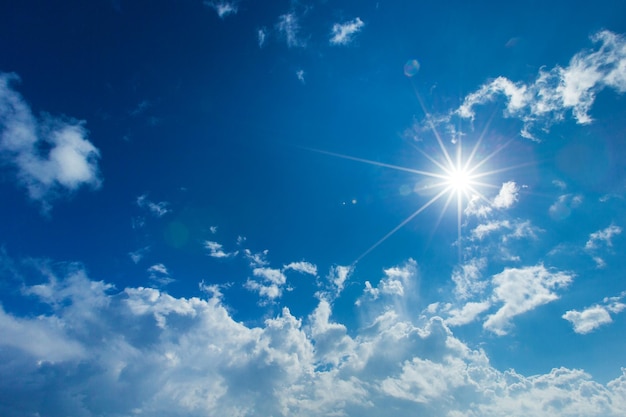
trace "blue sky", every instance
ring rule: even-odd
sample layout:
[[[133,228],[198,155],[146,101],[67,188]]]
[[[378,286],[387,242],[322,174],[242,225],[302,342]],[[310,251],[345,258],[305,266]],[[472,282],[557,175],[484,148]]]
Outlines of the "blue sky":
[[[623,255],[626,243],[626,4],[620,1],[570,2],[443,2],[293,1],[109,0],[51,2],[28,0],[0,4],[0,367],[0,413],[4,416],[292,416],[372,416],[414,413],[436,416],[622,416],[626,411],[626,260]]]

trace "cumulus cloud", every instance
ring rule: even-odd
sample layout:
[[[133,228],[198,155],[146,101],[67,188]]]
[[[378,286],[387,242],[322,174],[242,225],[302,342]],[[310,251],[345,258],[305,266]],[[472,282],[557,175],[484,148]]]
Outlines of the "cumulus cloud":
[[[215,258],[228,258],[236,256],[238,253],[238,251],[230,252],[224,252],[223,245],[217,242],[208,240],[204,242],[204,246],[209,252],[209,256]]]
[[[270,299],[280,298],[287,280],[283,272],[279,269],[264,267],[253,269],[253,274],[256,278],[260,278],[260,280],[254,279],[248,279],[244,286],[250,290],[258,292],[260,296]]]
[[[395,296],[399,296],[401,297],[405,295],[405,290],[412,286],[412,282],[416,281],[417,273],[417,261],[410,259],[402,266],[398,266],[390,268],[384,270],[384,277],[379,282],[376,287],[373,287],[369,281],[365,281],[365,287],[364,292],[374,299],[377,299],[380,295]]]
[[[223,19],[228,16],[232,14],[236,14],[238,10],[238,6],[237,2],[233,1],[204,1],[204,4],[209,7],[214,9],[220,18]]]
[[[355,35],[363,29],[364,23],[358,16],[354,19],[343,23],[334,23],[331,32],[330,45],[346,45],[352,42]]]
[[[601,304],[596,304],[592,306],[588,307],[581,311],[575,310],[570,310],[563,314],[562,318],[570,322],[575,332],[581,334],[587,334],[602,326],[612,323],[611,313],[616,314],[621,312],[626,309],[626,305],[622,301],[626,293],[622,293],[619,297],[606,297]]]
[[[84,186],[98,188],[101,184],[98,162],[101,153],[87,138],[87,132],[82,121],[46,116],[37,119],[21,95],[13,89],[11,84],[19,80],[18,75],[12,74],[0,73],[0,159],[15,169],[18,180],[28,191],[30,198],[44,203],[44,209],[50,208],[50,201],[64,192],[73,192]]]
[[[513,181],[510,181],[503,183],[501,188],[498,194],[494,199],[493,204],[494,207],[500,209],[504,209],[512,207],[514,203],[518,201],[519,192],[519,188],[517,184]]]
[[[556,66],[549,70],[542,69],[533,83],[514,82],[504,77],[498,77],[482,86],[476,91],[466,96],[461,106],[456,110],[456,114],[464,118],[475,118],[475,108],[479,105],[491,102],[503,96],[506,100],[505,116],[519,118],[525,123],[520,135],[532,139],[536,139],[533,132],[537,126],[547,129],[550,125],[564,119],[566,112],[570,111],[578,124],[587,124],[593,121],[589,113],[598,93],[605,88],[610,88],[622,93],[626,91],[626,41],[623,36],[604,30],[591,36],[591,40],[597,45],[595,49],[581,51],[574,55],[566,67]]]
[[[511,325],[511,321],[514,317],[534,309],[555,300],[560,298],[553,290],[567,286],[573,279],[572,275],[565,272],[548,270],[542,264],[534,266],[521,268],[507,268],[502,272],[493,276],[492,283],[494,287],[492,299],[493,302],[503,304],[496,313],[489,315],[484,323],[484,328],[498,335],[505,335]]]
[[[141,208],[147,209],[152,214],[157,217],[161,217],[170,212],[171,211],[167,208],[169,204],[168,202],[160,202],[156,203],[148,199],[147,194],[139,195],[136,200],[136,204]]]
[[[130,287],[118,292],[104,282],[90,280],[79,267],[61,275],[49,274],[44,283],[24,289],[31,302],[47,306],[46,315],[21,317],[0,308],[0,345],[0,390],[3,394],[0,413],[7,417],[39,414],[54,417],[70,415],[152,415],[195,416],[218,415],[247,416],[251,415],[298,416],[340,415],[381,416],[392,410],[400,415],[423,414],[437,417],[526,416],[548,417],[577,415],[611,417],[622,416],[626,405],[626,373],[605,384],[597,383],[584,371],[558,368],[544,374],[527,377],[512,370],[502,372],[492,366],[484,351],[469,347],[457,338],[443,320],[436,316],[419,324],[402,317],[392,308],[377,315],[351,335],[343,324],[333,320],[332,303],[322,298],[312,314],[298,319],[287,307],[253,327],[233,319],[221,296],[178,298],[153,288]]]
[[[464,210],[464,214],[468,216],[474,216],[480,218],[488,218],[492,213],[494,208],[501,210],[508,209],[518,202],[520,187],[515,181],[510,181],[503,183],[497,195],[493,199],[492,201],[488,201],[483,197],[476,195],[471,196]]]

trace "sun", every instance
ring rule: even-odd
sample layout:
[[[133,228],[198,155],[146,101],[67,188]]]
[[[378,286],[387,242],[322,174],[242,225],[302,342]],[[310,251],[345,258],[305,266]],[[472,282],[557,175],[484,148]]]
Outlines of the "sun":
[[[438,150],[427,152],[414,144],[414,148],[433,164],[429,170],[405,167],[317,149],[305,148],[308,150],[340,158],[411,173],[419,177],[425,177],[431,180],[424,190],[433,191],[435,195],[420,206],[400,223],[361,254],[353,263],[354,265],[420,214],[440,201],[440,213],[434,228],[438,227],[449,207],[455,205],[457,229],[457,246],[461,258],[461,240],[462,218],[468,203],[477,198],[483,200],[488,206],[492,202],[482,193],[486,188],[499,189],[494,182],[492,175],[517,168],[511,166],[500,169],[484,170],[488,162],[510,144],[512,139],[498,147],[486,156],[476,157],[485,136],[486,128],[472,147],[465,152],[462,141],[458,138],[452,141],[452,150],[447,147],[433,125],[432,129],[438,145]]]
[[[450,188],[458,193],[463,194],[467,194],[471,191],[472,185],[472,174],[467,170],[462,168],[456,167],[454,169],[450,170],[447,174],[445,181]]]

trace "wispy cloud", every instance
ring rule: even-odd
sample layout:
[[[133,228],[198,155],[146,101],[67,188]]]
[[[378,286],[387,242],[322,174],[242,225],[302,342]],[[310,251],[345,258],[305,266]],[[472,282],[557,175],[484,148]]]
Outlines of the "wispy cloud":
[[[257,39],[259,47],[260,48],[261,48],[265,45],[268,35],[268,30],[264,27],[263,27],[257,30]]]
[[[204,1],[204,4],[209,7],[214,9],[220,18],[224,19],[226,17],[232,14],[236,14],[238,10],[238,3],[235,1]]]
[[[296,71],[296,75],[299,81],[303,84],[305,84],[305,76],[304,78],[305,73],[304,70],[300,69]]]
[[[42,202],[45,209],[49,209],[51,200],[65,192],[74,191],[83,186],[98,188],[101,184],[98,162],[101,153],[87,138],[87,132],[83,122],[65,118],[44,117],[39,120],[35,117],[27,103],[18,92],[13,89],[11,84],[19,80],[16,74],[0,73],[0,159],[15,168],[18,181],[27,188],[30,198]]]
[[[549,207],[549,215],[555,220],[563,220],[570,216],[572,210],[578,207],[582,204],[583,200],[583,196],[579,194],[564,194],[559,196],[555,202]]]
[[[305,42],[299,37],[300,27],[299,18],[294,11],[281,15],[276,26],[277,31],[283,36],[286,41],[288,47],[305,47]]]
[[[147,209],[149,211],[156,217],[161,217],[170,212],[171,211],[167,208],[169,204],[168,202],[160,202],[156,203],[148,199],[147,194],[139,195],[136,200],[136,204],[141,208]]]
[[[208,240],[204,242],[204,247],[209,250],[209,256],[215,258],[228,258],[236,256],[238,253],[238,251],[230,252],[224,252],[223,245],[217,242]]]
[[[622,233],[622,228],[614,224],[612,224],[606,228],[590,234],[589,238],[585,245],[585,250],[591,250],[598,249],[601,245],[611,247],[613,237],[618,235]]]
[[[561,317],[570,322],[573,326],[574,332],[581,334],[587,334],[602,326],[612,323],[611,313],[616,314],[621,312],[626,309],[626,305],[622,301],[626,294],[625,292],[616,297],[606,297],[601,304],[596,304],[592,306],[588,307],[581,311],[575,310],[569,310]]]
[[[567,111],[571,111],[574,118],[579,124],[587,124],[593,121],[589,113],[598,92],[606,88],[610,88],[622,93],[626,91],[626,41],[624,37],[606,30],[594,34],[590,39],[599,46],[592,50],[583,50],[573,56],[567,67],[556,66],[549,70],[542,69],[533,83],[514,82],[504,77],[499,77],[483,85],[476,91],[466,96],[461,106],[456,110],[456,114],[464,118],[475,118],[475,107],[495,100],[503,95],[506,100],[505,116],[519,118],[525,123],[520,135],[532,139],[536,139],[534,132],[536,127],[547,129],[551,124],[563,120]]]
[[[165,265],[161,263],[159,263],[149,267],[147,270],[149,274],[150,279],[161,285],[166,285],[175,281],[171,278],[170,274]]]
[[[131,259],[135,264],[139,263],[150,250],[150,246],[147,246],[132,252],[128,252]]]
[[[287,271],[291,270],[296,271],[302,273],[309,274],[313,276],[317,276],[317,266],[311,263],[304,261],[298,262],[292,262],[288,264],[283,267],[283,271]]]
[[[331,32],[330,45],[346,45],[352,42],[355,35],[363,29],[364,23],[358,16],[354,19],[343,23],[334,23]]]
[[[585,245],[585,250],[593,259],[596,264],[597,268],[601,269],[606,267],[606,262],[601,253],[611,249],[613,245],[613,238],[621,234],[622,228],[614,224],[612,224],[604,229],[591,233]]]

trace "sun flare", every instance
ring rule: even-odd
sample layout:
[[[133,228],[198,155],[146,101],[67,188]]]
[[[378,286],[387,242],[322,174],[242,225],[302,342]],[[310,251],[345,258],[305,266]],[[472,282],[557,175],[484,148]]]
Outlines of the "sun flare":
[[[422,177],[430,178],[432,182],[420,189],[434,191],[435,195],[419,207],[400,223],[361,254],[352,264],[355,264],[420,214],[440,201],[440,213],[434,228],[438,227],[449,207],[453,206],[456,213],[457,233],[457,244],[459,252],[461,258],[461,238],[462,220],[467,204],[477,199],[481,200],[487,205],[491,205],[491,201],[483,193],[487,188],[496,189],[495,178],[488,179],[495,174],[521,167],[507,167],[500,169],[485,170],[488,162],[510,144],[511,140],[502,145],[497,147],[490,153],[485,156],[476,157],[485,135],[485,129],[469,152],[465,153],[461,139],[452,141],[454,152],[449,152],[448,147],[432,125],[432,130],[440,149],[427,152],[416,145],[414,148],[433,164],[430,170],[405,167],[362,158],[309,148],[309,150],[340,158],[410,173]]]
[[[466,170],[462,168],[455,168],[449,172],[446,177],[446,182],[449,187],[453,190],[459,193],[467,194],[471,189],[472,181],[472,175]]]

